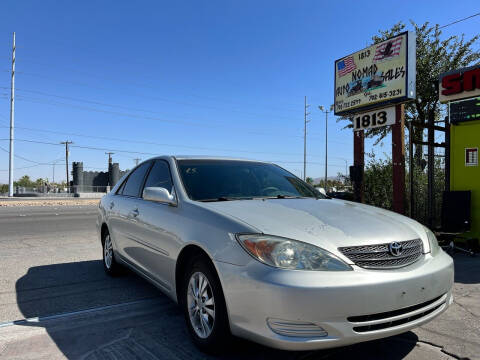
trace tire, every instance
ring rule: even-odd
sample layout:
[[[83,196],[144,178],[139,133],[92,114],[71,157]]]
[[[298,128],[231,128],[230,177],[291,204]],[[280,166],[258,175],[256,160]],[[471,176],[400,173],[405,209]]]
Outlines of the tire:
[[[102,237],[102,243],[103,263],[104,269],[106,273],[110,276],[118,276],[122,274],[122,270],[120,266],[115,259],[115,253],[114,255],[113,244],[109,232],[106,230]]]
[[[187,327],[194,343],[200,350],[206,353],[217,354],[221,353],[230,342],[231,338],[227,311],[224,297],[220,282],[213,266],[205,257],[201,256],[193,259],[190,263],[185,274],[182,290],[181,303],[183,310]],[[195,296],[195,291],[200,288],[202,284],[203,292],[196,291],[199,295]],[[206,279],[207,283],[203,283]]]

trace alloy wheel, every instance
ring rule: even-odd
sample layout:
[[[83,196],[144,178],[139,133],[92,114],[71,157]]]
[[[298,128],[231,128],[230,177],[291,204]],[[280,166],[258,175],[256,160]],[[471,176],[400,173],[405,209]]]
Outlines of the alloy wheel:
[[[190,322],[196,334],[203,339],[207,338],[212,332],[215,320],[215,302],[211,286],[206,276],[200,272],[194,272],[190,278],[187,291],[187,303]]]
[[[105,265],[107,269],[110,269],[112,265],[113,255],[113,249],[112,242],[110,236],[111,235],[106,235],[104,243],[104,257]]]

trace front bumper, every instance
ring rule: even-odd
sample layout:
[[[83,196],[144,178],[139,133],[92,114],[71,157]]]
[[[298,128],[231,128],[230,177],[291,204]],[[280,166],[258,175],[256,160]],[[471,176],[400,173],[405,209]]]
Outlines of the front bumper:
[[[341,346],[390,336],[405,332],[429,321],[447,309],[453,300],[451,292],[454,272],[452,259],[442,251],[435,258],[428,254],[416,263],[404,268],[393,270],[367,270],[354,266],[354,271],[337,272],[299,271],[284,270],[272,268],[253,260],[246,266],[238,266],[221,262],[215,262],[221,280],[229,315],[232,334],[272,347],[287,350],[309,350]],[[305,323],[323,328],[329,335],[324,336],[304,336],[300,333],[293,336],[281,335],[273,331],[267,323],[267,319],[280,319],[286,323],[295,322],[290,329],[301,328],[294,324]]]

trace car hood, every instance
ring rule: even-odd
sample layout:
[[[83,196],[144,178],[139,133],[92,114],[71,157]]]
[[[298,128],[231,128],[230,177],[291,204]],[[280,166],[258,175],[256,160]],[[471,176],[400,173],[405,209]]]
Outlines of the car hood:
[[[262,200],[247,200],[216,202],[202,203],[202,206],[221,214],[229,215],[251,226],[261,233],[295,239],[321,247],[339,255],[338,247],[388,243],[396,241],[404,241],[418,238],[422,239],[425,251],[429,251],[428,239],[425,231],[419,223],[407,217],[380,208],[347,201],[332,199],[266,199]]]

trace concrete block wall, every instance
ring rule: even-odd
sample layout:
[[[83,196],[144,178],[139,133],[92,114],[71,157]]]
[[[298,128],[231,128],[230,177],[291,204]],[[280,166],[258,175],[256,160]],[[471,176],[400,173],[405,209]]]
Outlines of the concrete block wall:
[[[109,165],[109,172],[89,171],[84,171],[83,166],[83,162],[72,162],[72,174],[74,190],[75,193],[94,192],[107,192],[107,186],[113,187],[124,174],[128,172],[128,170],[124,171],[120,171],[118,163],[113,163]]]

